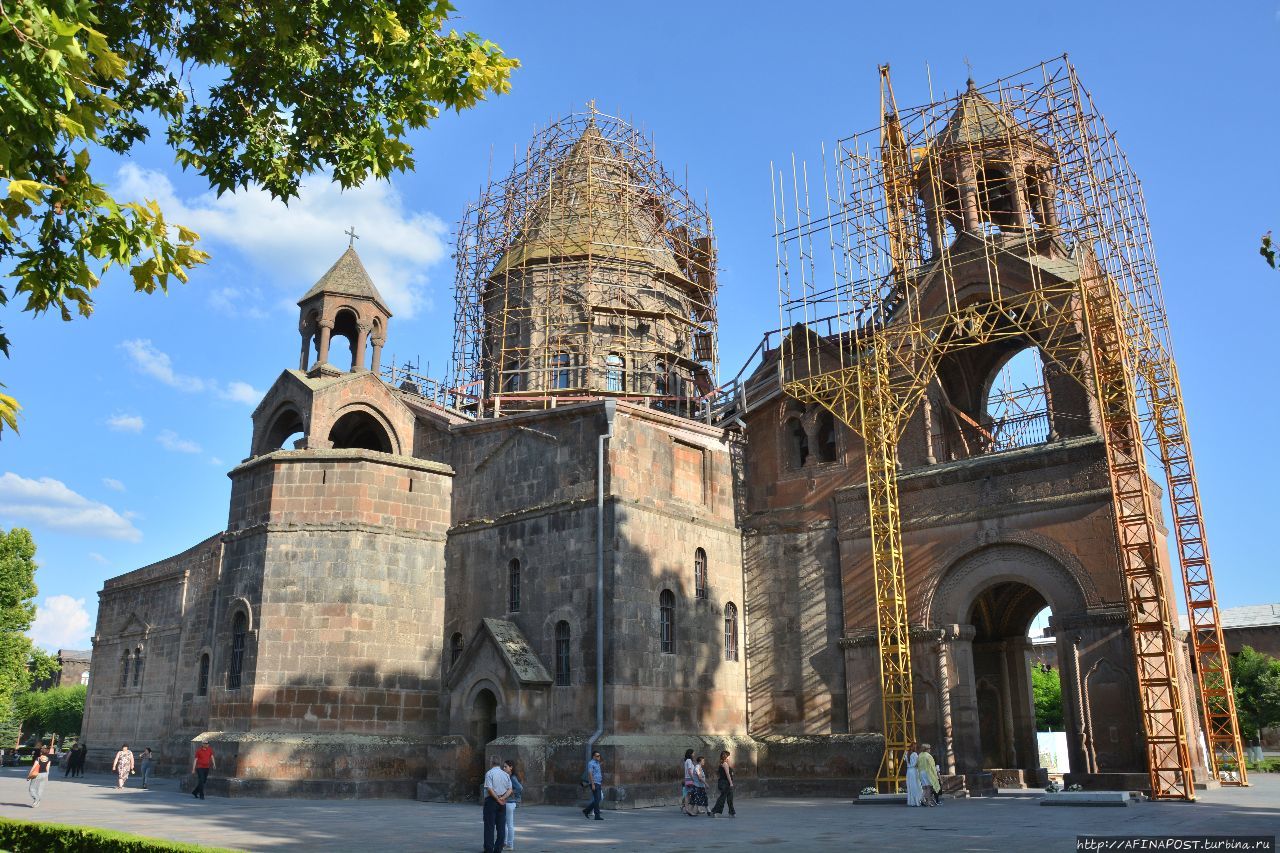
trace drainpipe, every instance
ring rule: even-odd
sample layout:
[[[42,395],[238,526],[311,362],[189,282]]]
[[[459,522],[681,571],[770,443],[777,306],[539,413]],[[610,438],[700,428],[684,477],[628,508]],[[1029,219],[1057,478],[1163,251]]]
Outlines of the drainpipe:
[[[608,399],[603,402],[607,430],[598,437],[598,462],[596,520],[597,533],[596,556],[596,728],[589,738],[586,747],[586,760],[590,761],[595,743],[604,731],[604,527],[605,469],[605,442],[613,437],[613,423],[616,410],[616,400]]]

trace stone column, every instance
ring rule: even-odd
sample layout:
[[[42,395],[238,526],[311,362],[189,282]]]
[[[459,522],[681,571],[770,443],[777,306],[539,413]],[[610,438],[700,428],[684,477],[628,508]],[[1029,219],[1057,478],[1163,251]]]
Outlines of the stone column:
[[[317,322],[320,329],[320,338],[318,350],[317,365],[327,364],[328,360],[330,341],[333,324],[332,320],[323,319]]]
[[[1011,169],[1014,188],[1014,206],[1015,222],[1017,226],[1025,231],[1030,228],[1030,201],[1028,194],[1025,170],[1025,166],[1017,156],[1011,156]]]
[[[974,234],[980,233],[981,217],[979,209],[976,170],[976,164],[971,156],[965,156],[960,165],[960,189],[964,230]]]
[[[1018,755],[1014,730],[1013,696],[1008,659],[1009,646],[1006,641],[995,644],[998,649],[1001,701],[1001,711],[1003,720],[1004,738],[1003,750],[1004,754],[1004,766],[1008,768],[1018,768]]]
[[[950,653],[949,642],[956,634],[959,626],[949,626],[941,632],[941,638],[937,645],[938,678],[942,741],[940,745],[943,771],[947,774],[955,774],[956,768],[952,711],[950,669],[948,658]]]
[[[380,336],[372,338],[372,343],[373,347],[371,359],[371,370],[376,374],[380,371],[380,359],[383,346],[385,342],[385,338]]]
[[[311,336],[310,330],[305,329],[301,331],[302,339],[299,370],[304,372],[308,369],[309,363]]]
[[[355,372],[364,370],[365,358],[365,354],[368,343],[368,339],[371,328],[371,324],[365,323],[359,323],[357,326],[357,339],[353,348],[353,355],[352,359],[351,372]]]
[[[973,639],[977,630],[971,625],[953,626],[955,636],[951,643],[955,685],[950,696],[953,719],[953,748],[956,773],[969,773],[982,771],[983,767],[975,675],[973,660]]]
[[[1011,690],[1011,700],[1014,723],[1014,735],[1020,769],[1031,771],[1039,767],[1039,754],[1035,723],[1034,694],[1030,676],[1032,649],[1031,641],[1024,637],[1007,638],[1009,675]]]

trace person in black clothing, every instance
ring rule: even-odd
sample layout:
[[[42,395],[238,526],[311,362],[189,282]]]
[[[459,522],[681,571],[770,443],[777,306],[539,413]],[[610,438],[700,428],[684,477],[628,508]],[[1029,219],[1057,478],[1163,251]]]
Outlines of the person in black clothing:
[[[718,769],[717,786],[719,793],[718,799],[710,812],[711,815],[721,815],[727,803],[730,817],[736,817],[733,795],[734,782],[729,751],[721,751]]]

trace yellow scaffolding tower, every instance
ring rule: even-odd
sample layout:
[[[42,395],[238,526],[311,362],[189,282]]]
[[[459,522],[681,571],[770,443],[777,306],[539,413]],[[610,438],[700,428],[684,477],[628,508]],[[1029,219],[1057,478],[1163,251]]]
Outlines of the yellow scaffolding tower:
[[[1093,402],[1096,429],[1105,438],[1119,564],[1126,594],[1153,796],[1194,800],[1191,762],[1174,658],[1176,601],[1167,585],[1157,552],[1160,507],[1147,472],[1145,436],[1165,468],[1176,527],[1212,775],[1225,783],[1244,784],[1244,765],[1181,399],[1140,186],[1071,64],[1064,57],[911,110],[898,110],[886,66],[881,68],[882,123],[875,130],[842,140],[823,162],[824,215],[813,211],[806,165],[793,162],[789,181],[775,173],[774,192],[781,326],[791,331],[782,344],[779,376],[788,395],[826,407],[864,440],[886,748],[877,783],[886,791],[900,788],[904,753],[915,738],[906,576],[897,488],[899,439],[944,358],[999,341],[1023,340],[1037,347],[1048,371],[1075,379]],[[818,283],[829,258],[831,284]]]

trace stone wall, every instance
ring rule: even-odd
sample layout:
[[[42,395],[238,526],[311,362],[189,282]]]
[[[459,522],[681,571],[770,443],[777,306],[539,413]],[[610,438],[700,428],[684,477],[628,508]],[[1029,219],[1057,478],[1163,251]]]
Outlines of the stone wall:
[[[214,536],[178,555],[107,581],[99,595],[98,617],[93,640],[93,660],[81,738],[90,747],[89,764],[94,769],[106,769],[116,751],[127,741],[136,753],[149,746],[156,755],[159,773],[173,773],[190,764],[190,740],[208,726],[208,696],[198,696],[199,653],[210,643],[209,604],[219,577],[222,555],[220,536]],[[125,655],[131,656],[127,681],[122,681]],[[135,684],[137,653],[140,649],[143,666]]]

